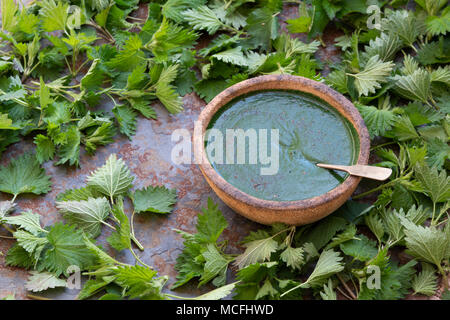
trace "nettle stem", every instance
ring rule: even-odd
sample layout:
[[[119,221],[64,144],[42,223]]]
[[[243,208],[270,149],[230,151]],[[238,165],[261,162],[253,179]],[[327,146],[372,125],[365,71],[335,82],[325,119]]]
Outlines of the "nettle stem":
[[[443,269],[441,265],[437,265],[439,271],[442,276],[442,280],[444,285],[444,287],[447,291],[449,289],[448,278],[447,274],[444,269]]]
[[[8,225],[3,224],[2,226],[8,231],[12,234],[15,232],[14,230],[7,226]]]
[[[364,197],[374,192],[381,190],[386,187],[390,186],[395,183],[398,182],[399,179],[398,178],[386,183],[381,185],[366,192],[364,192],[353,197],[353,199],[359,199]]]
[[[135,235],[134,228],[134,220],[135,212],[133,209],[133,212],[131,216],[131,222],[130,220],[131,230],[131,238],[140,251],[144,251],[144,247],[143,246],[137,239]]]
[[[139,257],[133,250],[131,247],[129,249],[130,251],[138,262],[142,265],[152,270],[153,270],[153,267],[150,266],[143,262]]]
[[[343,279],[340,275],[341,274],[336,274],[339,280],[342,284],[353,300],[356,300],[357,298],[356,296],[350,288]]]

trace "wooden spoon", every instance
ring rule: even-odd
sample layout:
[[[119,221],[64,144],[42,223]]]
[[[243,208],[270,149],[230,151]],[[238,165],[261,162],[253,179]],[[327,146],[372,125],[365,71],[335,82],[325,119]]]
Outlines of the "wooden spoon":
[[[392,173],[392,169],[388,168],[372,166],[364,165],[355,165],[349,166],[339,165],[327,164],[317,163],[316,166],[327,169],[332,169],[342,171],[344,171],[352,175],[376,180],[383,181],[389,178]]]

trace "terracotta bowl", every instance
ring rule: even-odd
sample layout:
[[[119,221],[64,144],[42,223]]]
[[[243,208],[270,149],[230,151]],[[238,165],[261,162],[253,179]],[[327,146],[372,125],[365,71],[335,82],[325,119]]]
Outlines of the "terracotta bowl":
[[[325,194],[308,199],[293,201],[274,201],[260,199],[245,193],[227,182],[210,164],[205,151],[205,133],[210,121],[216,112],[233,99],[251,92],[265,90],[292,90],[311,94],[323,100],[335,109],[353,125],[358,135],[360,147],[357,164],[367,164],[369,155],[370,143],[369,134],[362,118],[358,111],[350,101],[340,94],[324,84],[303,77],[286,75],[266,75],[243,81],[228,88],[215,97],[202,111],[194,128],[194,152],[195,158],[207,182],[219,197],[232,209],[248,219],[264,224],[271,224],[279,222],[291,225],[301,225],[311,223],[323,218],[336,210],[351,196],[361,179],[350,175],[344,182]]]

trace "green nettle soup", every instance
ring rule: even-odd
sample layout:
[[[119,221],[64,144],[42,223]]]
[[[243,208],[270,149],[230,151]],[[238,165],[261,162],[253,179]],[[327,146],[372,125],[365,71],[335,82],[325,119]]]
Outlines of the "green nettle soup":
[[[280,201],[290,201],[306,199],[326,193],[344,181],[348,174],[316,167],[316,163],[325,163],[347,165],[353,164],[356,160],[359,149],[356,132],[351,124],[328,104],[312,95],[290,91],[277,91],[261,91],[237,98],[221,109],[212,120],[205,136],[205,148],[210,162],[217,172],[232,185],[246,193],[261,199]]]

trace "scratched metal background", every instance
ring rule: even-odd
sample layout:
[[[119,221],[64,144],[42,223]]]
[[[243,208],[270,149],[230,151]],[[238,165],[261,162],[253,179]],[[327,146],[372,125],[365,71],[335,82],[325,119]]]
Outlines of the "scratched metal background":
[[[177,115],[170,115],[158,102],[154,106],[158,115],[158,120],[148,120],[142,117],[138,119],[136,134],[131,141],[122,135],[117,136],[115,142],[105,147],[100,147],[94,157],[81,152],[80,168],[72,168],[61,166],[53,166],[52,162],[46,162],[44,166],[52,181],[52,190],[44,196],[23,195],[18,198],[17,202],[20,209],[30,209],[41,215],[41,223],[46,226],[62,219],[54,204],[56,196],[68,188],[75,188],[83,186],[86,178],[92,170],[102,165],[111,153],[117,153],[127,164],[136,178],[134,188],[158,184],[177,189],[178,200],[173,213],[169,215],[146,214],[138,215],[135,219],[135,234],[146,249],[142,252],[136,251],[144,262],[155,267],[161,275],[168,275],[170,279],[166,287],[167,292],[177,276],[174,267],[178,255],[182,249],[182,238],[171,229],[176,228],[189,232],[195,231],[196,215],[206,204],[209,196],[218,203],[230,226],[224,231],[223,238],[229,240],[229,253],[237,253],[242,250],[238,243],[248,232],[261,226],[246,219],[235,213],[220,201],[207,184],[196,165],[175,165],[171,160],[171,150],[174,144],[171,140],[171,133],[178,128],[187,128],[192,134],[194,122],[206,103],[192,92],[183,98],[184,112]],[[10,240],[0,239],[0,298],[13,293],[17,299],[27,299],[27,292],[24,287],[28,274],[25,269],[5,266],[5,253],[14,242]],[[316,54],[323,61],[336,61],[339,51],[333,44],[333,39],[341,34],[330,26],[324,34],[323,41],[327,45]],[[12,146],[4,153],[0,162],[3,166],[12,158],[34,148],[32,140],[28,139]],[[50,289],[42,295],[54,299],[73,299],[79,291],[66,289]],[[197,295],[213,288],[206,286],[199,289],[192,283],[178,289],[176,294],[190,296]],[[297,6],[285,4],[281,15],[282,29],[286,30],[284,20],[298,16]],[[121,261],[134,264],[134,259],[130,252],[118,253],[106,245],[109,253]],[[139,17],[146,17],[147,9],[145,3],[133,15]],[[102,235],[97,240],[103,245],[111,230],[103,229]],[[112,108],[106,100],[102,108]],[[0,200],[9,199],[1,193]],[[0,230],[0,234],[6,235],[5,230]],[[233,278],[233,272],[229,270],[229,276]],[[130,203],[126,203],[129,214]],[[204,45],[209,39],[200,42]]]

